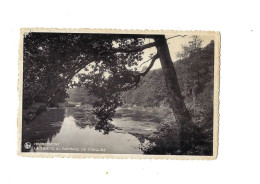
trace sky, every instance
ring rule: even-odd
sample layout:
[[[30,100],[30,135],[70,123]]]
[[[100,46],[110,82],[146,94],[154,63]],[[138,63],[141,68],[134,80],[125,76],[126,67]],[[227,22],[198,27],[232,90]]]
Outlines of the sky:
[[[182,45],[184,45],[188,44],[188,42],[192,40],[192,39],[191,35],[188,35],[184,37],[177,37],[170,39],[167,40],[168,45],[172,61],[174,62],[178,60],[179,59],[175,56],[178,52],[182,52]],[[144,50],[143,59],[140,63],[140,64],[150,59],[150,57],[149,59],[150,54],[154,54],[156,53],[156,49],[157,48],[153,47]],[[214,37],[209,35],[203,34],[204,35],[199,35],[200,39],[204,42],[202,42],[202,47],[204,47],[209,44],[211,40],[214,40]],[[153,70],[161,68],[161,65],[159,59],[157,59],[154,64],[151,70]],[[150,62],[148,62],[144,64],[137,70],[142,70],[142,68],[146,66],[146,67],[149,66]],[[150,43],[154,41],[153,39],[146,39],[144,44],[146,44]],[[170,34],[172,35],[165,35],[166,39],[177,35]],[[75,76],[72,80],[76,82],[78,82],[78,78]],[[82,70],[78,73],[87,73],[83,70]]]
[[[187,35],[189,36],[181,37],[177,37],[167,40],[168,45],[171,57],[173,62],[177,61],[179,59],[175,56],[178,52],[182,52],[182,45],[188,44],[188,42],[192,40],[191,36]],[[214,37],[205,35],[201,36],[199,34],[200,39],[204,40],[203,41],[202,44],[202,47],[204,47],[210,43],[210,41],[214,39]],[[156,48],[154,47],[152,48],[146,49],[144,52],[143,61],[147,61],[149,58],[148,56],[152,53],[156,53]],[[151,70],[157,69],[162,67],[161,66],[159,60],[158,58]],[[166,37],[166,39],[172,37],[177,35],[165,35]],[[150,39],[150,43],[151,42],[154,40]],[[149,40],[146,40],[147,43],[149,43]],[[146,65],[146,66],[149,65],[149,61]]]

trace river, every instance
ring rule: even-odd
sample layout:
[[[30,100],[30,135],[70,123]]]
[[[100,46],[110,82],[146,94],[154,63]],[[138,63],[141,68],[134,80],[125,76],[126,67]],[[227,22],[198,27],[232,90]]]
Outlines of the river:
[[[22,150],[26,152],[57,152],[66,153],[70,152],[79,153],[99,153],[122,154],[143,154],[142,148],[152,143],[146,138],[150,136],[158,129],[158,124],[153,117],[147,116],[144,118],[136,118],[136,115],[132,113],[131,109],[119,109],[120,113],[118,113],[111,123],[116,128],[105,135],[104,131],[95,129],[96,120],[88,107],[83,107],[68,107],[52,109],[49,109],[39,115],[30,123],[23,122],[22,144],[24,145],[29,143],[32,146],[28,147],[22,146]],[[138,113],[143,115],[143,111]]]

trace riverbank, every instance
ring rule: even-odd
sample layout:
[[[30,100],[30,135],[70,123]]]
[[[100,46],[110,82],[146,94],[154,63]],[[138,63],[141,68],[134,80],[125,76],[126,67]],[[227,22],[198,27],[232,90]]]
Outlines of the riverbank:
[[[84,104],[71,102],[69,103],[63,103],[58,105],[60,107],[48,108],[43,111],[60,110],[66,110],[66,117],[73,117],[73,121],[78,129],[92,129],[105,134],[116,133],[124,135],[132,135],[138,139],[142,143],[147,146],[140,148],[145,154],[179,154],[177,145],[179,145],[179,134],[180,130],[177,124],[176,124],[174,116],[170,108],[162,106],[158,107],[145,107],[124,105],[116,109],[116,113],[112,120],[108,122],[111,129],[107,130],[95,126],[100,122],[93,113],[93,107],[89,104]],[[195,143],[194,149],[187,154],[202,154],[209,155],[212,151],[212,136],[210,127],[201,127],[198,139],[200,140],[204,140],[204,142]],[[36,115],[38,111],[34,111],[42,105],[38,104],[29,112],[35,112]],[[26,121],[28,124],[30,121]]]
[[[173,115],[171,109],[164,107],[145,107],[124,105],[124,106],[117,108],[115,115],[112,121],[108,122],[112,125],[115,132],[126,133],[132,134],[137,137],[141,140],[147,139],[151,140],[154,139],[161,129],[165,124],[170,124],[175,120]],[[67,102],[63,103],[59,103],[57,107],[49,108],[44,108],[44,104],[40,103],[36,103],[29,109],[25,110],[23,116],[27,124],[34,119],[38,115],[44,111],[51,109],[62,109],[66,108],[68,112],[66,113],[74,117],[76,125],[81,128],[90,127],[94,127],[98,121],[93,113],[93,107],[89,104],[82,104],[78,102]]]

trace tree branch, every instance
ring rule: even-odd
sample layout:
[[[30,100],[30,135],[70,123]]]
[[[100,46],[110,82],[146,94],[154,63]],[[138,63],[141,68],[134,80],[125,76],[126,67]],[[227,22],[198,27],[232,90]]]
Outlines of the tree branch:
[[[150,61],[152,58],[149,59],[141,64],[139,67],[140,69],[142,65]]]
[[[57,86],[56,90],[55,91],[48,100],[47,103],[47,105],[48,107],[51,101],[56,95],[60,90],[64,90],[66,86],[67,83],[71,80],[72,80],[72,79],[82,68],[83,67],[79,67],[75,69],[74,70],[68,77],[67,75],[67,77],[63,82],[58,85]]]
[[[141,73],[137,74],[139,75],[134,76],[134,81],[132,81],[136,84],[129,85],[122,87],[119,89],[117,90],[122,91],[126,91],[131,89],[135,87],[137,88],[137,87],[141,80],[141,77],[144,77],[150,70],[153,66],[157,58],[158,60],[159,56],[157,53],[156,55],[152,56],[154,57],[149,60],[153,59],[152,60],[149,66],[146,70],[145,72]]]
[[[158,60],[159,56],[157,53],[156,55],[154,55],[150,64],[146,70],[146,71],[137,75],[144,77],[150,70],[153,66],[157,58]]]
[[[167,40],[172,39],[178,37],[183,37],[181,38],[188,36],[186,35],[175,35],[177,36],[170,37],[165,40]]]
[[[150,48],[154,46],[155,46],[155,42],[153,42],[151,43],[135,47],[129,48],[112,48],[112,52],[121,52],[125,53],[138,52],[142,51],[148,48]]]

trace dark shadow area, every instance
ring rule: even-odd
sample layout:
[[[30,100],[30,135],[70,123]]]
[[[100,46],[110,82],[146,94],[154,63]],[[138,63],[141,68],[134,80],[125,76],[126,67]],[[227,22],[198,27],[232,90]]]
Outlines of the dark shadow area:
[[[29,123],[23,122],[22,127],[22,152],[27,152],[31,150],[29,149],[25,149],[24,145],[26,142],[30,142],[32,146],[33,151],[35,148],[33,145],[38,142],[42,143],[46,143],[49,141],[51,142],[52,138],[57,134],[59,133],[62,126],[62,121],[63,123],[65,113],[65,109],[51,109],[51,111],[47,111],[43,112],[39,115],[32,121]]]

